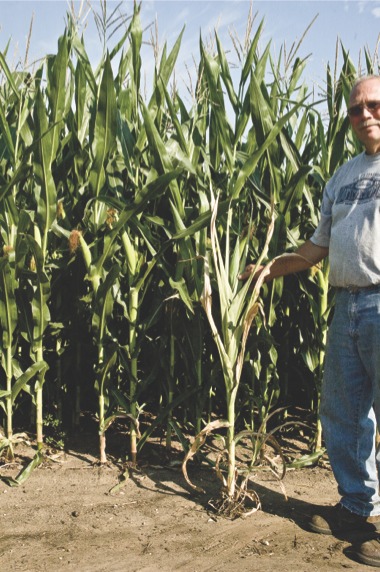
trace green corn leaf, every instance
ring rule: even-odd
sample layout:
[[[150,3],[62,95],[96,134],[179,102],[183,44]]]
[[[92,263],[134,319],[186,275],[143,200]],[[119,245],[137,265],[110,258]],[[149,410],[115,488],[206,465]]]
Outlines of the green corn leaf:
[[[51,162],[53,158],[51,153],[53,142],[53,132],[48,129],[48,122],[45,105],[41,91],[38,89],[36,94],[35,113],[36,139],[34,158],[34,172],[37,184],[35,188],[35,192],[37,197],[37,204],[38,222],[43,238],[42,249],[45,254],[47,247],[47,234],[56,215],[56,198],[57,194],[54,180],[52,175]]]
[[[210,148],[216,148],[220,145],[225,155],[226,161],[230,172],[232,172],[234,163],[232,149],[233,149],[232,140],[232,132],[230,127],[225,109],[223,94],[220,81],[220,71],[218,63],[213,57],[209,56],[204,48],[202,41],[201,44],[201,50],[202,60],[204,63],[207,82],[210,92],[210,103],[212,111],[210,129]],[[218,168],[219,161],[217,152],[213,161],[215,168]]]
[[[18,166],[9,182],[3,185],[0,185],[0,202],[4,200],[4,199],[14,188],[18,183],[26,178],[30,172],[30,166],[25,162],[21,162]]]
[[[34,142],[34,128],[31,111],[32,103],[33,105],[32,97],[30,94],[26,94],[22,99],[20,110],[18,118],[18,125],[17,129],[20,135],[21,140],[22,140],[29,151],[31,150]],[[27,159],[27,153],[25,153],[25,159]]]
[[[97,336],[98,343],[102,343],[104,337],[106,332],[106,327],[107,321],[111,316],[114,303],[112,287],[116,282],[120,273],[120,267],[118,264],[114,264],[111,268],[98,288],[96,294],[94,305],[94,310],[92,318],[92,324]]]
[[[23,469],[20,472],[15,478],[2,476],[0,474],[0,480],[8,484],[9,486],[14,487],[19,486],[25,482],[35,468],[39,466],[44,460],[44,456],[42,452],[38,451],[35,455],[31,462]]]
[[[12,387],[11,395],[12,397],[12,403],[15,403],[17,397],[19,393],[23,390],[25,390],[26,386],[37,374],[46,372],[48,368],[48,364],[42,360],[31,365],[23,374],[18,377]]]
[[[88,103],[87,98],[87,84],[85,71],[81,60],[78,60],[75,72],[75,111],[77,134],[79,142],[83,145],[87,133],[90,116],[87,110]]]
[[[330,164],[330,172],[333,173],[342,163],[342,158],[344,158],[344,149],[345,151],[347,133],[350,127],[349,117],[345,117],[341,125],[337,130],[334,135],[334,139],[332,148]]]
[[[255,127],[255,132],[258,146],[261,146],[267,136],[273,128],[273,112],[269,102],[262,92],[262,89],[256,75],[252,73],[250,85],[250,105],[253,123]]]
[[[309,350],[304,350],[306,351],[301,351],[301,355],[307,366],[312,372],[316,370],[319,365],[319,354],[316,352]]]
[[[172,288],[177,291],[181,299],[185,304],[192,314],[194,314],[193,304],[188,291],[185,281],[183,277],[180,281],[171,280],[173,279],[169,278],[169,281]]]
[[[132,18],[132,22],[120,39],[115,45],[110,52],[110,60],[112,61],[119,52],[119,51],[125,47],[126,43],[126,41],[131,32],[131,27],[133,23],[133,19]],[[121,55],[120,61],[120,65],[124,65],[127,60],[122,56]],[[125,72],[122,76],[123,77],[127,76]]]
[[[282,214],[285,216],[288,227],[291,223],[291,214],[292,210],[295,206],[299,205],[303,195],[306,184],[306,179],[312,168],[308,166],[301,166],[292,179],[289,184],[289,189],[286,190],[281,197],[280,209]]]
[[[140,54],[142,42],[142,30],[140,16],[141,2],[138,6],[136,3],[130,29],[132,52],[133,56],[132,61],[132,68],[134,84],[134,87],[136,95],[139,93],[140,86],[141,68],[141,56]]]
[[[175,64],[177,60],[181,45],[183,35],[185,30],[185,26],[184,25],[169,55],[166,59],[162,58],[159,68],[159,77],[163,85],[165,86],[168,84],[169,80],[172,75],[174,68]]]
[[[151,116],[150,112],[143,102],[141,102],[143,118],[144,118],[144,125],[149,143],[150,149],[152,151],[155,161],[155,166],[160,175],[172,172],[173,170],[173,165],[170,157]],[[185,213],[183,207],[183,203],[179,188],[177,181],[174,178],[169,184],[176,208],[180,214],[181,218],[185,219]]]
[[[50,165],[54,161],[60,141],[60,134],[62,130],[62,120],[64,116],[65,108],[66,79],[68,60],[68,53],[67,38],[65,34],[58,40],[58,53],[48,65],[48,76],[47,93],[50,105],[50,121],[53,126],[51,134],[51,153],[49,163]]]
[[[137,445],[138,451],[140,451],[145,443],[154,432],[156,428],[160,426],[171,411],[176,407],[187,400],[194,397],[198,393],[200,392],[200,388],[194,387],[183,392],[179,395],[174,398],[166,407],[161,407],[157,416],[152,422],[142,435]]]
[[[257,59],[256,66],[254,72],[256,78],[258,83],[263,85],[263,88],[266,92],[266,98],[268,102],[269,96],[266,83],[265,78],[267,71],[267,61],[269,57],[270,53],[270,43],[268,43],[263,52],[260,58]]]
[[[250,45],[243,68],[240,81],[239,87],[239,91],[243,91],[242,90],[251,72],[252,68],[255,58],[258,45],[262,32],[264,24],[264,20],[262,20],[259,25],[256,32],[254,37]]]
[[[108,236],[109,240],[101,255],[95,265],[96,269],[96,273],[100,276],[103,265],[110,255],[114,241],[118,237],[120,232],[132,217],[142,211],[149,202],[157,199],[160,195],[166,191],[168,184],[178,176],[181,171],[179,170],[175,170],[161,176],[154,180],[141,190],[136,196],[134,203],[130,206],[125,208],[120,214],[118,220],[114,225]],[[109,198],[101,197],[99,199],[105,202],[109,202]]]
[[[308,59],[308,57],[301,59],[297,57],[294,62],[291,73],[289,85],[288,89],[288,93],[291,94],[297,90],[297,86],[300,80],[302,74],[306,66]]]
[[[274,225],[273,235],[270,244],[268,256],[270,260],[284,252],[288,246],[287,241],[287,228],[285,218],[281,212],[276,214],[276,219]],[[276,283],[281,281],[276,280]]]
[[[17,287],[17,283],[14,276],[14,269],[11,268],[8,257],[2,257],[0,260],[0,290],[1,294],[0,299],[0,321],[2,328],[2,335],[3,347],[4,349],[12,347],[13,341],[13,334],[17,325],[17,319],[18,315],[15,294],[15,290]]]
[[[137,255],[135,247],[130,238],[127,232],[123,232],[121,237],[125,252],[127,261],[128,269],[131,276],[135,275],[137,264]]]
[[[303,455],[295,459],[286,465],[287,468],[301,469],[302,468],[312,466],[317,466],[320,459],[322,458],[326,451],[324,448],[310,454]]]
[[[176,232],[172,237],[173,240],[179,240],[192,235],[197,232],[206,228],[210,223],[212,215],[212,211],[210,208],[208,211],[204,212],[198,216],[196,220],[191,225],[184,229]],[[218,211],[219,215],[226,213],[231,206],[231,200],[226,200],[220,202],[218,206]]]
[[[185,27],[183,27],[181,32],[174,45],[168,57],[166,54],[167,50],[167,44],[165,43],[162,53],[158,71],[155,75],[155,88],[149,103],[148,107],[158,118],[162,118],[162,107],[165,96],[164,91],[173,72],[180,48],[181,43]]]
[[[117,356],[117,345],[112,345],[114,346],[105,348],[106,355],[104,357],[100,367],[97,372],[96,378],[95,387],[99,394],[105,397],[106,395],[106,388],[110,381],[110,377],[109,375],[116,362]],[[99,420],[99,431],[104,433],[105,422],[105,418]]]
[[[72,39],[72,45],[82,65],[89,85],[93,96],[95,99],[97,96],[97,87],[95,78],[93,72],[92,67],[87,54],[84,48],[82,41],[75,35]]]
[[[106,174],[105,170],[107,162],[110,156],[116,148],[117,124],[117,112],[116,97],[114,85],[113,76],[109,55],[107,55],[104,66],[97,107],[95,121],[94,138],[92,142],[92,151],[94,159],[89,176],[89,183],[94,197],[98,197],[105,183]]]
[[[187,157],[189,154],[188,143],[181,126],[175,109],[173,103],[172,99],[164,84],[162,82],[162,88],[164,92],[165,98],[167,104],[171,119],[175,128],[177,137],[182,151]],[[193,170],[193,167],[190,168]]]
[[[233,81],[231,77],[230,71],[226,56],[222,45],[219,38],[218,34],[215,34],[218,53],[219,60],[221,68],[221,75],[223,82],[226,87],[230,102],[234,110],[235,114],[237,114],[239,110],[239,101],[234,89]]]
[[[159,253],[157,253],[153,259],[147,264],[145,270],[137,282],[136,281],[135,288],[138,293],[146,283],[148,278],[157,262],[159,259]],[[143,257],[140,258],[143,259]]]
[[[10,159],[14,167],[16,161],[15,154],[15,150],[13,141],[8,122],[7,122],[3,106],[0,99],[0,130],[2,134],[7,147]]]
[[[250,91],[248,90],[244,97],[241,110],[236,119],[236,123],[235,142],[240,141],[245,132],[251,115],[250,110]]]
[[[236,181],[232,183],[231,196],[234,199],[238,197],[248,178],[252,174],[260,159],[274,141],[288,121],[297,110],[301,104],[301,103],[295,105],[292,109],[274,124],[271,131],[263,143],[246,161],[242,167],[237,177]]]
[[[50,281],[44,270],[44,257],[42,249],[34,238],[29,235],[25,235],[24,239],[33,255],[35,263],[36,273],[36,277],[34,293],[32,303],[32,311],[34,328],[33,329],[33,339],[31,340],[33,351],[35,351],[42,346],[43,340],[43,336],[50,319],[50,314],[48,305],[48,301],[50,296]]]
[[[13,92],[17,99],[21,99],[20,98],[19,90],[14,80],[14,75],[11,71],[6,62],[4,55],[0,52],[0,65],[13,91]]]

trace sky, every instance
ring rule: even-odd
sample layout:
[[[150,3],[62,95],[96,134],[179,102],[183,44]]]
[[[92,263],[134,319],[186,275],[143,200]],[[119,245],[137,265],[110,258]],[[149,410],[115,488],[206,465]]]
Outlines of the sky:
[[[325,84],[327,62],[334,68],[337,40],[341,41],[344,47],[349,53],[357,68],[362,60],[365,47],[373,57],[376,53],[380,29],[380,1],[374,0],[252,0],[252,8],[254,16],[253,33],[263,19],[264,27],[260,42],[263,49],[270,40],[272,54],[278,55],[282,46],[288,52],[301,41],[298,55],[303,58],[309,56],[305,81],[319,85]],[[228,57],[233,58],[234,51],[230,33],[243,41],[251,2],[247,0],[142,0],[141,17],[144,29],[144,39],[148,45],[152,33],[158,32],[158,42],[161,49],[165,41],[169,51],[185,25],[185,29],[177,65],[179,78],[185,85],[189,77],[187,70],[194,67],[194,61],[199,62],[199,35],[207,42],[216,28]],[[28,55],[28,64],[50,53],[56,53],[58,39],[65,29],[65,17],[71,3],[65,0],[0,0],[0,51],[4,51],[9,41],[7,62],[15,66],[25,58],[28,37],[32,16],[33,23]],[[78,14],[82,3],[82,18],[87,14],[85,21],[85,43],[87,51],[95,66],[101,56],[101,44],[87,0],[73,3]],[[154,64],[152,46],[145,45],[143,55],[143,67],[147,75],[152,72]],[[125,0],[119,8],[127,16],[132,15],[133,1]],[[108,0],[107,9],[109,15],[120,3]],[[99,12],[99,2],[91,1],[92,8]],[[115,45],[111,39],[110,46]],[[340,55],[338,61],[343,61]],[[311,23],[310,29],[305,33]]]

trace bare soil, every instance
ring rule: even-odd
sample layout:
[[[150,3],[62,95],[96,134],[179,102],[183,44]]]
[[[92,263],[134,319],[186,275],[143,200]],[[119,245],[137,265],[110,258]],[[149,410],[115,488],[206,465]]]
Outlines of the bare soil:
[[[350,554],[350,543],[346,540],[315,534],[307,530],[308,518],[318,504],[335,504],[338,499],[335,482],[328,465],[288,470],[283,481],[286,496],[279,482],[264,473],[257,473],[253,484],[263,507],[249,517],[232,520],[216,515],[207,502],[218,493],[219,485],[214,470],[208,465],[189,462],[188,473],[193,483],[205,489],[205,495],[194,492],[185,481],[181,467],[182,454],[178,451],[170,461],[166,459],[163,446],[157,441],[148,444],[142,451],[138,470],[130,470],[128,479],[119,481],[126,468],[115,456],[105,467],[97,464],[96,442],[89,446],[89,437],[83,433],[65,452],[48,452],[45,460],[22,485],[13,488],[0,481],[0,570],[7,572],[73,571],[78,572],[234,572],[321,572],[345,569],[359,571],[369,569],[354,560]],[[0,476],[15,476],[34,454],[33,448],[20,445],[16,449],[16,463],[0,465]],[[121,487],[111,492],[119,482]]]

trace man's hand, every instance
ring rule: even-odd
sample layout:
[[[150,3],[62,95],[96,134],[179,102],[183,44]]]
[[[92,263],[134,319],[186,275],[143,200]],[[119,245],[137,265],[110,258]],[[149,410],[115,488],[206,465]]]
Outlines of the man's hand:
[[[247,280],[252,273],[254,273],[253,283],[257,280],[264,267],[263,265],[257,266],[254,264],[250,264],[245,267],[245,268],[243,272],[238,276],[239,280]]]
[[[317,264],[327,256],[329,251],[328,247],[320,247],[309,240],[304,243],[293,253],[285,253],[273,259],[269,264],[268,271],[265,276],[264,282],[269,282],[276,278],[303,271]],[[257,267],[255,264],[249,264],[239,276],[239,280],[246,280],[254,271],[254,276],[252,284],[255,284],[265,266],[261,265]]]

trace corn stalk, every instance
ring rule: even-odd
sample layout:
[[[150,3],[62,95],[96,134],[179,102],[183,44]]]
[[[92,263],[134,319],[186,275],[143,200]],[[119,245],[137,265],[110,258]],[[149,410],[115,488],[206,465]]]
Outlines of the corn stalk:
[[[234,497],[236,481],[235,450],[235,423],[236,417],[235,406],[245,355],[245,349],[248,336],[251,326],[260,308],[258,297],[266,272],[262,273],[251,292],[248,291],[251,285],[252,276],[240,290],[238,286],[238,277],[240,257],[235,254],[240,252],[241,246],[237,240],[232,258],[236,265],[229,271],[229,257],[230,251],[228,234],[226,238],[228,257],[223,258],[216,229],[216,220],[218,208],[218,199],[212,196],[212,210],[213,214],[210,227],[211,257],[206,258],[205,263],[204,288],[201,300],[202,305],[205,310],[218,351],[222,366],[226,392],[228,430],[226,447],[228,451],[227,493],[230,498]],[[218,328],[212,310],[212,291],[210,277],[210,268],[211,260],[217,287],[222,325]],[[266,243],[258,263],[259,265],[267,253],[269,242],[273,232],[273,211],[272,220],[268,229]]]
[[[14,335],[18,319],[17,307],[15,295],[15,290],[17,286],[17,282],[15,278],[14,257],[14,253],[10,253],[0,260],[0,290],[1,294],[0,301],[0,322],[2,329],[2,366],[6,375],[6,386],[5,391],[1,392],[2,404],[5,402],[5,409],[7,421],[6,430],[6,436],[9,441],[12,441],[13,433],[13,409],[12,388],[14,377],[13,360],[14,354],[17,344],[14,339]],[[10,258],[14,258],[12,265]]]

